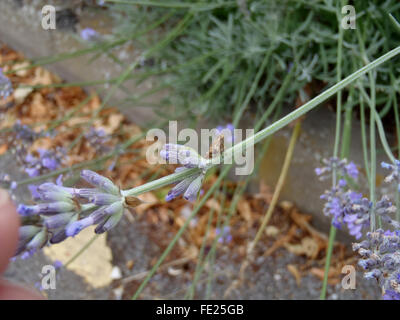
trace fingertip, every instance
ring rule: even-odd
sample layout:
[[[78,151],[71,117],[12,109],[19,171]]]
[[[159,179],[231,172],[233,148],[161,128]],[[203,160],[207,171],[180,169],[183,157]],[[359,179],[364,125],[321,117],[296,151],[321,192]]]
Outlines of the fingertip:
[[[0,189],[0,242],[1,246],[0,255],[0,274],[6,269],[10,258],[14,255],[18,239],[19,217],[16,212],[15,207],[10,199],[7,191]]]
[[[43,300],[44,298],[43,296],[33,290],[27,288],[12,284],[4,280],[0,281],[0,300]]]

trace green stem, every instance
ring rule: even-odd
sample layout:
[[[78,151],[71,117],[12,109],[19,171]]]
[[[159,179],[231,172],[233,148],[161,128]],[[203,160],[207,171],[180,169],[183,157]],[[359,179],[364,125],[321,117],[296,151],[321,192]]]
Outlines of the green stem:
[[[370,173],[368,169],[369,168],[368,151],[367,140],[366,129],[365,110],[364,101],[360,95],[360,112],[361,130],[361,134],[363,151],[364,165],[366,169],[366,173],[368,182],[370,185]]]
[[[371,159],[370,164],[371,162],[370,173],[370,200],[372,204],[370,217],[371,227],[371,232],[375,230],[376,226],[375,203],[375,196],[376,174],[376,150],[375,121],[375,112],[376,114],[375,105],[375,84],[372,73],[370,73],[371,98],[370,113],[370,155]]]
[[[328,280],[330,266],[331,258],[332,258],[333,246],[335,240],[336,232],[336,228],[332,225],[331,224],[330,229],[329,238],[327,251],[326,255],[325,266],[324,276],[320,297],[320,299],[324,300],[326,299],[326,295]]]
[[[324,276],[323,282],[320,295],[320,299],[325,300],[326,296],[327,286],[329,273],[329,269],[331,264],[331,259],[334,243],[336,232],[336,228],[331,224],[325,263]],[[340,90],[337,94],[336,122],[334,148],[333,155],[334,159],[338,157],[339,146],[340,142],[341,115],[342,109],[342,94]],[[337,81],[340,81],[342,77],[342,68],[341,70],[342,63],[343,29],[339,25],[338,51],[337,60]],[[335,165],[332,174],[332,187],[336,189],[337,179],[337,169]],[[341,5],[344,6],[344,1],[341,1]],[[338,20],[339,18],[339,14],[337,14]]]

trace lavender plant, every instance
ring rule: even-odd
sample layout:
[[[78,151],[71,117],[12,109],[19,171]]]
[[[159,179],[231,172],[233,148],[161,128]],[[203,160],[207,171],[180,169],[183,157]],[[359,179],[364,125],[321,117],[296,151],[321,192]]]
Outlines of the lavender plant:
[[[364,235],[366,239],[359,243],[353,243],[353,250],[358,252],[360,256],[359,264],[365,271],[364,278],[376,280],[382,291],[383,299],[388,300],[400,300],[400,223],[393,216],[397,211],[396,207],[385,194],[376,204],[349,188],[346,180],[340,179],[339,183],[320,197],[326,201],[323,212],[327,215],[332,217],[332,225],[339,229],[346,223],[350,234],[359,240]],[[325,166],[316,170],[317,175],[323,179],[336,170],[341,177],[358,178],[358,171],[353,163],[347,164],[346,160],[340,160],[335,157],[328,160],[324,160]],[[395,182],[398,193],[398,172],[400,163],[397,159],[394,164],[382,163],[382,167],[391,171],[389,175],[385,178],[385,182],[390,183]],[[376,214],[388,227],[387,231],[379,229],[366,232],[370,227],[372,214]]]
[[[292,14],[281,27],[274,22],[284,21],[282,7],[291,1],[271,3],[274,10],[259,0],[240,7],[236,2],[222,0],[215,4],[210,2],[181,4],[175,9],[176,2],[149,2],[150,9],[142,2],[128,8],[138,14],[165,26],[180,21],[169,39],[176,37],[185,28],[184,36],[169,46],[163,39],[139,58],[116,83],[120,84],[137,65],[145,66],[149,57],[160,63],[149,63],[150,66],[163,66],[160,70],[152,68],[148,74],[171,72],[167,77],[168,82],[173,84],[188,112],[205,115],[225,114],[232,110],[238,119],[250,102],[259,109],[263,108],[280,86],[283,79],[289,83],[294,78],[286,99],[291,102],[310,79],[319,79],[333,86],[288,115],[260,131],[252,138],[237,144],[225,152],[211,153],[212,157],[201,156],[194,150],[178,145],[166,145],[161,153],[163,159],[177,161],[181,166],[171,175],[128,190],[121,190],[110,180],[91,171],[83,170],[80,176],[94,187],[82,189],[63,186],[60,181],[56,184],[47,182],[32,190],[38,203],[32,206],[20,205],[18,210],[23,218],[18,251],[24,257],[31,255],[48,242],[56,243],[75,235],[88,226],[96,225],[95,233],[102,233],[115,226],[122,217],[124,208],[139,205],[138,195],[178,181],[168,194],[165,200],[170,201],[182,195],[186,199],[192,201],[196,199],[207,171],[222,159],[242,150],[248,145],[261,141],[292,121],[300,117],[362,76],[399,53],[400,48],[395,49],[341,80],[341,62],[334,65],[334,61],[342,61],[342,55],[339,51],[337,60],[332,45],[336,47],[336,38],[343,42],[343,37],[331,32],[329,27],[337,9],[328,1],[322,5],[294,3],[301,14]],[[338,159],[336,150],[333,157],[317,173],[322,179],[328,175],[334,182],[331,189],[322,196],[327,201],[323,212],[333,218],[334,227],[347,226],[351,235],[361,238],[367,227],[375,228],[371,217],[378,216],[393,228],[398,228],[397,220],[392,218],[395,208],[386,196],[377,202],[373,196],[369,199],[350,189],[350,181],[359,177],[356,165]],[[374,23],[368,24],[368,29],[362,28],[365,39],[372,39],[367,52],[372,55],[389,51],[383,30],[387,30],[387,20],[373,19]],[[127,42],[144,21],[140,19],[118,19],[123,23],[127,22],[131,31],[122,33],[121,38],[111,43],[95,44],[90,50],[105,50]],[[391,262],[379,269],[385,274],[392,272],[382,283],[386,297],[397,297],[398,275],[392,269],[397,256],[388,258]],[[39,174],[56,167],[58,160],[44,153],[41,159],[28,158],[32,176]],[[386,95],[395,68],[386,68],[380,74],[380,90]],[[85,41],[96,42],[99,33],[91,29],[84,29],[80,35]],[[185,228],[183,227],[154,266],[158,267]],[[279,18],[266,26],[266,12],[276,12]],[[392,171],[390,181],[397,181],[396,164],[385,166]],[[381,250],[376,244],[365,244],[361,249],[374,251]],[[224,227],[220,230],[221,239],[230,239],[228,229]],[[367,2],[362,7],[361,15],[369,16],[370,8]],[[347,67],[353,60],[354,50],[347,50],[352,54],[343,60]],[[134,297],[139,294],[154,272],[154,267]],[[384,7],[389,10],[395,6],[395,1],[386,1]],[[312,23],[315,11],[320,18],[318,24]],[[386,36],[386,40],[395,41],[398,35]],[[387,237],[395,237],[390,231],[382,233]],[[272,111],[276,104],[274,99],[268,108]],[[374,83],[369,83],[369,89],[375,93]],[[121,4],[122,14],[126,14],[127,7]],[[261,119],[266,120],[270,113],[264,112]],[[387,113],[390,108],[384,107],[380,115]],[[303,11],[310,12],[305,22]],[[364,54],[359,60],[368,61],[368,57]],[[195,16],[194,12],[212,12]],[[165,51],[158,51],[153,48],[166,47]],[[337,114],[341,114],[339,96]],[[319,36],[321,30],[326,33],[324,37]],[[188,10],[184,15],[179,9]],[[88,134],[88,141],[95,137]],[[304,24],[299,28],[299,20]],[[315,40],[310,44],[309,37]]]

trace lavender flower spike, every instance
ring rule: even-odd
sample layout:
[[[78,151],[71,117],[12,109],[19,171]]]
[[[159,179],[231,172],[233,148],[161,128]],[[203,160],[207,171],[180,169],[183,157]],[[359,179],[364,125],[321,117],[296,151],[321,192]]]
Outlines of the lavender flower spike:
[[[383,162],[381,164],[382,168],[389,170],[391,170],[391,172],[387,177],[386,176],[384,181],[387,183],[389,183],[393,182],[397,183],[397,188],[400,193],[400,161],[396,159],[394,164],[391,164]]]
[[[184,166],[176,168],[175,172],[181,172],[190,168],[198,168],[202,171],[197,172],[181,181],[173,188],[169,191],[165,199],[169,201],[183,194],[183,197],[187,200],[192,201],[196,199],[197,195],[201,188],[204,177],[209,167],[209,160],[201,156],[193,149],[185,146],[173,144],[166,144],[160,152],[160,156],[171,163],[178,163]]]
[[[201,156],[192,148],[183,145],[173,144],[165,144],[163,148],[160,152],[160,156],[171,164],[180,164],[187,168],[195,168],[197,167],[203,169],[207,168],[209,161]]]
[[[400,300],[400,231],[393,232],[388,230],[386,231],[379,229],[374,232],[367,233],[367,239],[359,243],[353,243],[353,250],[358,252],[362,258],[359,262],[359,265],[365,269],[364,277],[370,279],[374,279],[382,289],[384,300]]]
[[[124,209],[123,202],[120,200],[109,205],[101,207],[92,213],[87,217],[83,219],[76,221],[72,223],[67,226],[65,232],[66,236],[74,236],[78,234],[81,230],[88,227],[91,225],[99,224],[95,230],[96,233],[101,233],[107,231],[116,225],[120,220],[122,216]]]
[[[188,177],[180,182],[173,188],[169,191],[166,197],[166,201],[168,202],[184,193],[189,186],[192,182],[194,180],[193,177]]]
[[[1,97],[5,99],[13,92],[13,90],[12,85],[10,80],[4,75],[1,68],[0,69],[0,99]]]
[[[338,174],[343,177],[347,176],[355,180],[357,180],[359,174],[357,166],[352,162],[348,163],[346,159],[341,159],[334,157],[328,159],[323,159],[323,163],[325,166],[315,169],[315,173],[319,176],[320,180],[324,180],[330,176],[336,168]]]

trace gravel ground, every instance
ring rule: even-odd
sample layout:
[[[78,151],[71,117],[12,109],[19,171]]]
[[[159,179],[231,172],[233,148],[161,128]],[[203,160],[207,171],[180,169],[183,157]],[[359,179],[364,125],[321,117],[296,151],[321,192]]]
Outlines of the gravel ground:
[[[248,267],[243,284],[238,289],[232,290],[226,299],[247,299],[251,300],[272,299],[318,299],[322,282],[310,274],[302,278],[300,286],[298,286],[296,280],[287,270],[287,264],[303,265],[306,260],[283,249],[279,249],[270,257],[256,259],[256,263]],[[117,229],[111,231],[108,235],[108,242],[113,252],[113,263],[119,266],[124,277],[147,270],[148,263],[155,257],[159,257],[161,253],[160,249],[149,241],[144,232],[149,227],[140,222],[133,225],[125,219],[120,224]],[[164,270],[156,274],[143,293],[142,298],[149,299],[159,298],[178,299],[183,298],[192,278],[191,273],[184,271],[187,266],[183,265],[181,274],[175,276]],[[226,290],[238,276],[241,264],[237,262],[230,252],[226,252],[222,248],[218,253],[214,267],[215,281],[214,279],[210,299],[222,299]],[[357,272],[356,290],[343,290],[340,284],[336,286],[329,286],[328,293],[328,299],[379,299],[379,292],[375,284],[362,279],[361,272]],[[200,299],[205,298],[206,286],[206,281],[202,281],[197,285],[195,298]],[[135,291],[140,283],[139,280],[125,286],[124,298],[130,297]],[[126,263],[131,260],[135,261],[134,270],[127,270]],[[145,251],[146,255],[141,255]]]
[[[108,233],[107,242],[112,251],[113,257],[112,265],[120,267],[123,279],[114,281],[110,286],[99,288],[92,288],[82,277],[67,269],[62,269],[58,273],[56,290],[45,290],[49,299],[129,299],[139,286],[142,280],[123,282],[128,277],[148,270],[150,265],[161,255],[162,251],[148,236],[149,228],[145,223],[140,221],[133,224],[127,219],[123,219],[117,227]],[[280,248],[272,256],[259,258],[247,269],[243,283],[236,289],[232,290],[226,299],[247,299],[251,300],[272,299],[318,299],[321,283],[315,276],[309,275],[303,276],[299,287],[295,278],[287,270],[287,264],[302,265],[306,259],[290,253],[286,250]],[[141,299],[183,299],[191,280],[193,264],[188,263],[176,267],[172,270],[164,269],[157,273],[152,279],[141,295]],[[209,299],[222,299],[227,289],[238,276],[240,265],[230,252],[222,248],[218,251],[213,273],[215,274]],[[12,261],[4,276],[11,281],[32,286],[40,280],[40,273],[43,266],[52,263],[42,252],[29,259]],[[328,299],[379,299],[379,292],[375,284],[361,278],[361,273],[357,272],[356,290],[343,290],[340,284],[328,287]],[[201,299],[205,298],[207,282],[205,278],[207,274],[205,271],[196,288],[195,299]],[[130,261],[135,262],[132,269],[127,267]]]

